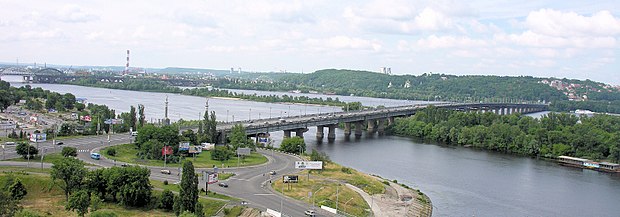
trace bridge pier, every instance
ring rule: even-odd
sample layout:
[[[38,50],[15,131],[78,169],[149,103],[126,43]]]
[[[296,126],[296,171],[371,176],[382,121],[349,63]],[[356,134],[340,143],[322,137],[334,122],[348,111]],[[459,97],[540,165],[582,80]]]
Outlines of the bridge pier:
[[[331,142],[335,140],[336,134],[335,135],[336,127],[338,125],[329,125],[328,128],[328,141],[330,141]]]
[[[345,123],[344,124],[344,133],[345,137],[349,137],[351,134],[351,123],[349,122]]]
[[[316,137],[318,141],[319,139],[319,141],[323,139],[324,135],[323,129],[324,131],[324,126],[317,126],[317,130]]]
[[[357,137],[361,137],[362,135],[363,122],[355,122],[355,136]]]
[[[379,136],[380,135],[384,135],[385,133],[385,124],[386,120],[384,119],[378,119],[378,124],[377,128]]]
[[[290,138],[291,136],[291,130],[284,130],[283,138]]]
[[[367,123],[367,133],[371,134],[375,132],[376,132],[376,120],[368,120]]]
[[[395,122],[395,117],[389,117],[388,120],[388,126],[391,125],[393,125]]]
[[[307,131],[307,128],[299,128],[301,129],[296,129],[295,132],[295,134],[297,137],[304,138],[303,133]]]

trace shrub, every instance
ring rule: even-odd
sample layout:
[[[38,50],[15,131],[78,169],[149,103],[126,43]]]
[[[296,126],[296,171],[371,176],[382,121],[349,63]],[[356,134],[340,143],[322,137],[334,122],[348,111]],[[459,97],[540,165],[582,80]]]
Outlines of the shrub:
[[[116,156],[117,152],[115,148],[113,147],[111,147],[106,150],[106,151],[108,155],[112,156]]]
[[[164,190],[162,193],[160,201],[160,205],[159,207],[165,210],[171,210],[173,209],[174,201],[174,194],[169,190]]]
[[[346,167],[342,167],[341,170],[341,172],[348,174],[352,174],[352,170],[350,168]]]
[[[170,183],[166,180],[164,180],[163,183],[163,185],[168,185]]]
[[[77,155],[77,149],[74,147],[63,147],[62,151],[61,152],[64,157],[68,157],[71,156],[76,157]]]

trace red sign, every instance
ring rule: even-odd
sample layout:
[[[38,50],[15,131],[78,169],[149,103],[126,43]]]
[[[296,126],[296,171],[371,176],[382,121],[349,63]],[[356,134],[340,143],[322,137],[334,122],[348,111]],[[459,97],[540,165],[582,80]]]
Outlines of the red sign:
[[[173,148],[170,146],[164,146],[162,149],[162,155],[172,155],[173,153]]]
[[[88,116],[83,116],[82,115],[81,120],[88,122],[92,121],[91,120],[91,117],[87,115]]]

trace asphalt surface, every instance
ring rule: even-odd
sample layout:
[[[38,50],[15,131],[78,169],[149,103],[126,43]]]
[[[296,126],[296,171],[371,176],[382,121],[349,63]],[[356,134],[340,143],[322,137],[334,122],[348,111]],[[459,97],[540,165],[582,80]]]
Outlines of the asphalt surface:
[[[335,216],[335,215],[297,200],[284,196],[272,189],[270,182],[281,181],[284,174],[292,174],[299,171],[294,168],[294,163],[299,157],[270,150],[259,149],[258,152],[266,156],[269,160],[266,164],[236,168],[221,168],[220,171],[235,173],[236,175],[223,182],[228,184],[227,188],[221,187],[216,184],[210,184],[207,190],[237,198],[247,202],[246,206],[252,207],[264,211],[269,208],[278,211],[283,211],[283,216],[305,216],[304,212],[309,209],[315,210],[318,216]],[[96,152],[105,147],[129,143],[136,137],[131,137],[127,134],[109,135],[109,141],[107,135],[82,137],[62,140],[64,145],[55,145],[50,141],[38,143],[39,148],[44,154],[60,152],[63,146],[77,147],[78,151],[78,158],[88,163],[103,167],[120,166],[125,163],[103,158],[96,160],[90,158],[90,152]],[[163,181],[167,179],[170,184],[180,181],[179,168],[168,168],[148,166],[151,171],[151,179]],[[15,153],[14,146],[5,147],[4,159],[20,157]],[[7,166],[27,166],[27,162],[20,162],[0,161],[0,165]],[[213,172],[213,168],[196,168],[196,174],[206,170]],[[41,167],[39,161],[34,160],[30,163],[30,167]],[[205,188],[205,182],[200,179],[199,188]],[[161,174],[162,169],[170,170],[171,174]],[[52,164],[43,164],[44,168],[49,168]],[[268,173],[273,170],[277,174],[272,176]],[[233,202],[240,206],[241,202]]]

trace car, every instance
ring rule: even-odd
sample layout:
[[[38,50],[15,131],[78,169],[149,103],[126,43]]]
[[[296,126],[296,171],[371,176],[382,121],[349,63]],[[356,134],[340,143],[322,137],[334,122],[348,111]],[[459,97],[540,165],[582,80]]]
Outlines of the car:
[[[222,182],[218,184],[218,186],[226,188],[228,187],[228,184],[223,182]]]
[[[60,141],[57,141],[55,145],[64,145],[64,143]]]
[[[271,175],[276,175],[276,171],[273,170],[268,173]]]
[[[162,175],[163,174],[167,174],[170,175],[171,173],[171,171],[169,170],[161,170]]]
[[[6,142],[5,145],[10,146],[12,146],[16,144],[15,142]]]
[[[241,201],[240,204],[242,205],[246,205],[249,203],[246,201]]]
[[[121,167],[127,167],[130,165],[126,163],[123,164],[121,164]]]
[[[314,210],[307,210],[304,212],[306,216],[315,216],[316,215]]]
[[[98,153],[91,153],[91,155],[90,155],[92,159],[99,160],[100,160],[100,156],[102,156]]]

